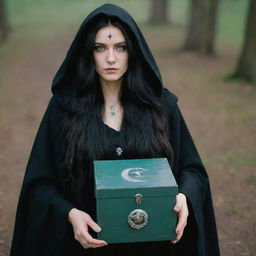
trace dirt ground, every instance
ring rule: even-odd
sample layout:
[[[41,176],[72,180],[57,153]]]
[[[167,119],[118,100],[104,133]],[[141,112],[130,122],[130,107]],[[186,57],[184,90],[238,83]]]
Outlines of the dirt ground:
[[[223,256],[256,256],[256,242],[255,238],[256,224],[256,202],[255,198],[256,186],[256,134],[255,130],[256,124],[256,87],[243,82],[229,83],[222,80],[234,67],[237,55],[236,51],[229,47],[219,49],[217,57],[211,58],[177,50],[179,42],[173,42],[171,33],[167,34],[165,40],[160,41],[157,30],[146,36],[154,53],[162,74],[165,85],[179,97],[179,104],[195,142],[205,164],[209,174],[216,216],[221,250]],[[53,77],[66,52],[73,34],[68,32],[61,40],[52,39],[41,43],[38,47],[29,49],[25,53],[5,59],[5,61],[0,60],[0,70],[9,70],[6,76],[1,78],[0,92],[0,149],[0,256],[8,256],[12,235],[17,201],[24,172],[38,126],[51,95],[50,86]]]

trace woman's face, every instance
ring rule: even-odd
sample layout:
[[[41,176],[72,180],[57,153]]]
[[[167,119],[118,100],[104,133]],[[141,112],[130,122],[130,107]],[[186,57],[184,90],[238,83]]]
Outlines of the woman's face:
[[[93,53],[96,71],[100,78],[101,82],[112,82],[116,81],[120,82],[124,74],[127,70],[128,66],[128,53],[125,39],[123,34],[121,30],[113,25],[109,25],[100,29],[97,33],[95,38],[94,49]]]

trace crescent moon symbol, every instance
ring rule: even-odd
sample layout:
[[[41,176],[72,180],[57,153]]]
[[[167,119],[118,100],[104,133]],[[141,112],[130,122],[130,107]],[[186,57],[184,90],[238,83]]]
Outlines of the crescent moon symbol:
[[[123,179],[124,179],[131,182],[144,182],[147,180],[143,179],[137,179],[133,177],[132,177],[129,175],[132,170],[139,170],[148,172],[149,171],[143,168],[138,167],[134,167],[132,168],[128,168],[122,171],[121,175]],[[138,171],[137,173],[138,177],[142,177],[144,176],[141,176],[141,172]]]

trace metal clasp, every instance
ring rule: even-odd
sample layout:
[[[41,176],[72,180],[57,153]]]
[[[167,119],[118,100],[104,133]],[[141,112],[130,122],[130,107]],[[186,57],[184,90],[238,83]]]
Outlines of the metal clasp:
[[[132,228],[139,229],[140,229],[147,225],[148,221],[148,216],[147,212],[141,209],[134,209],[128,216],[128,222]]]
[[[135,195],[135,200],[137,205],[141,204],[142,199],[143,195],[139,193]]]

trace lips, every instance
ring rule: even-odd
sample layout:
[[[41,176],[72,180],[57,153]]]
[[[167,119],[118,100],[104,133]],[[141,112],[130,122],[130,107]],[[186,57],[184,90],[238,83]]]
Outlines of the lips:
[[[108,69],[104,69],[107,70],[112,71],[119,70],[116,68],[106,68]]]
[[[119,70],[116,68],[108,68],[104,70],[106,71],[105,72],[109,74],[114,74]]]

